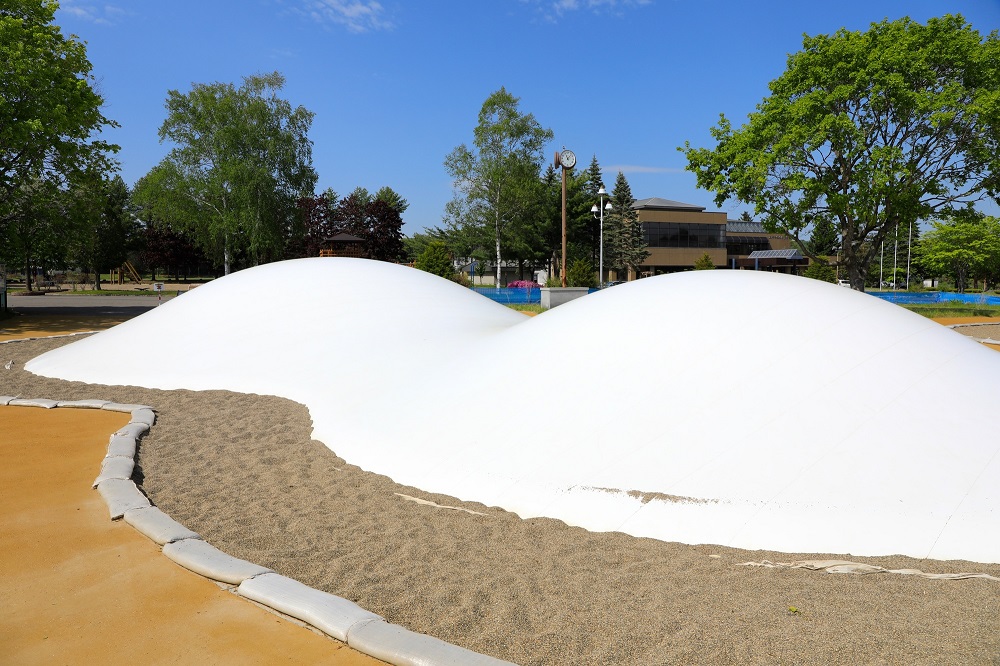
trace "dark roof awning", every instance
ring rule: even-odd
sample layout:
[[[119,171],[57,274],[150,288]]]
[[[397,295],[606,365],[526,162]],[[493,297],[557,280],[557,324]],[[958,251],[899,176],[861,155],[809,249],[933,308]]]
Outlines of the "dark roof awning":
[[[796,249],[781,249],[779,250],[757,250],[748,255],[747,259],[775,259],[798,260],[804,260],[803,255]]]
[[[335,235],[332,237],[324,239],[325,241],[330,242],[364,242],[364,239],[345,233],[341,233]]]

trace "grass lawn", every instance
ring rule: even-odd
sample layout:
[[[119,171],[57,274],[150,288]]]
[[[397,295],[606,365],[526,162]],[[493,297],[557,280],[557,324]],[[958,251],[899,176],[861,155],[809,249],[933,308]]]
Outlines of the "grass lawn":
[[[900,304],[900,306],[929,318],[950,317],[1000,317],[1000,306],[994,306],[977,304],[956,303],[913,304],[907,305]]]
[[[543,312],[542,306],[539,304],[507,304],[507,307],[519,311],[524,312],[528,312],[538,314]]]

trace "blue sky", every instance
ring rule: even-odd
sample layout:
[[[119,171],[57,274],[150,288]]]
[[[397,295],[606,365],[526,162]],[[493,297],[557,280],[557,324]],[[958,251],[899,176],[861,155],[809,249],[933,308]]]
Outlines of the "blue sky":
[[[439,223],[452,189],[442,161],[457,144],[470,143],[480,107],[489,94],[502,86],[521,99],[521,111],[531,113],[556,136],[547,154],[563,146],[574,150],[585,167],[596,154],[610,187],[618,170],[624,171],[636,198],[658,196],[715,208],[712,192],[697,189],[678,145],[712,146],[709,129],[723,112],[738,126],[767,93],[767,84],[783,72],[787,55],[800,49],[803,34],[831,33],[842,27],[863,31],[871,22],[908,16],[920,21],[947,13],[961,13],[983,34],[1000,27],[1000,0],[910,1],[870,0],[742,2],[725,0],[428,0],[249,0],[242,2],[123,0],[63,0],[55,19],[64,31],[85,39],[107,115],[122,125],[105,136],[121,146],[122,175],[130,186],[158,162],[170,148],[157,140],[168,89],[188,91],[192,83],[239,82],[244,75],[278,70],[288,78],[283,97],[316,113],[311,133],[320,191],[329,187],[344,195],[360,185],[374,191],[387,184],[409,201],[404,230],[408,235]],[[729,203],[721,208],[737,216],[743,207]]]

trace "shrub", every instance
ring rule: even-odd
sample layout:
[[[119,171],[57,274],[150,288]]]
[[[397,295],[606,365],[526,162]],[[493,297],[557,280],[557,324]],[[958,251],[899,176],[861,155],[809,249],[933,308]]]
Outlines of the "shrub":
[[[414,264],[415,268],[449,279],[453,279],[455,272],[451,253],[446,244],[440,241],[433,241],[427,245],[423,252],[417,257]]]
[[[597,280],[596,271],[590,263],[590,262],[584,259],[576,259],[567,270],[567,285],[571,287],[584,287],[593,288],[597,286]]]
[[[536,282],[528,280],[517,280],[508,283],[507,286],[509,288],[522,288],[527,289],[538,288],[542,285]]]
[[[694,264],[694,270],[704,270],[715,269],[716,267],[713,260],[706,251]]]
[[[836,273],[833,267],[825,263],[817,262],[809,265],[803,273],[803,276],[831,283],[836,283]]]

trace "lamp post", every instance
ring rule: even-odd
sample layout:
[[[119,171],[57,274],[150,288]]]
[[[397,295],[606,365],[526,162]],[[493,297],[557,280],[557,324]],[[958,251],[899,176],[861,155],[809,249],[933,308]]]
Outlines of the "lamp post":
[[[599,236],[599,287],[603,288],[604,283],[603,264],[603,215],[605,210],[612,210],[612,205],[610,201],[605,205],[602,198],[608,194],[602,184],[598,192],[600,199],[600,204],[593,205],[591,211],[595,218],[598,219],[598,212],[600,221]]]

